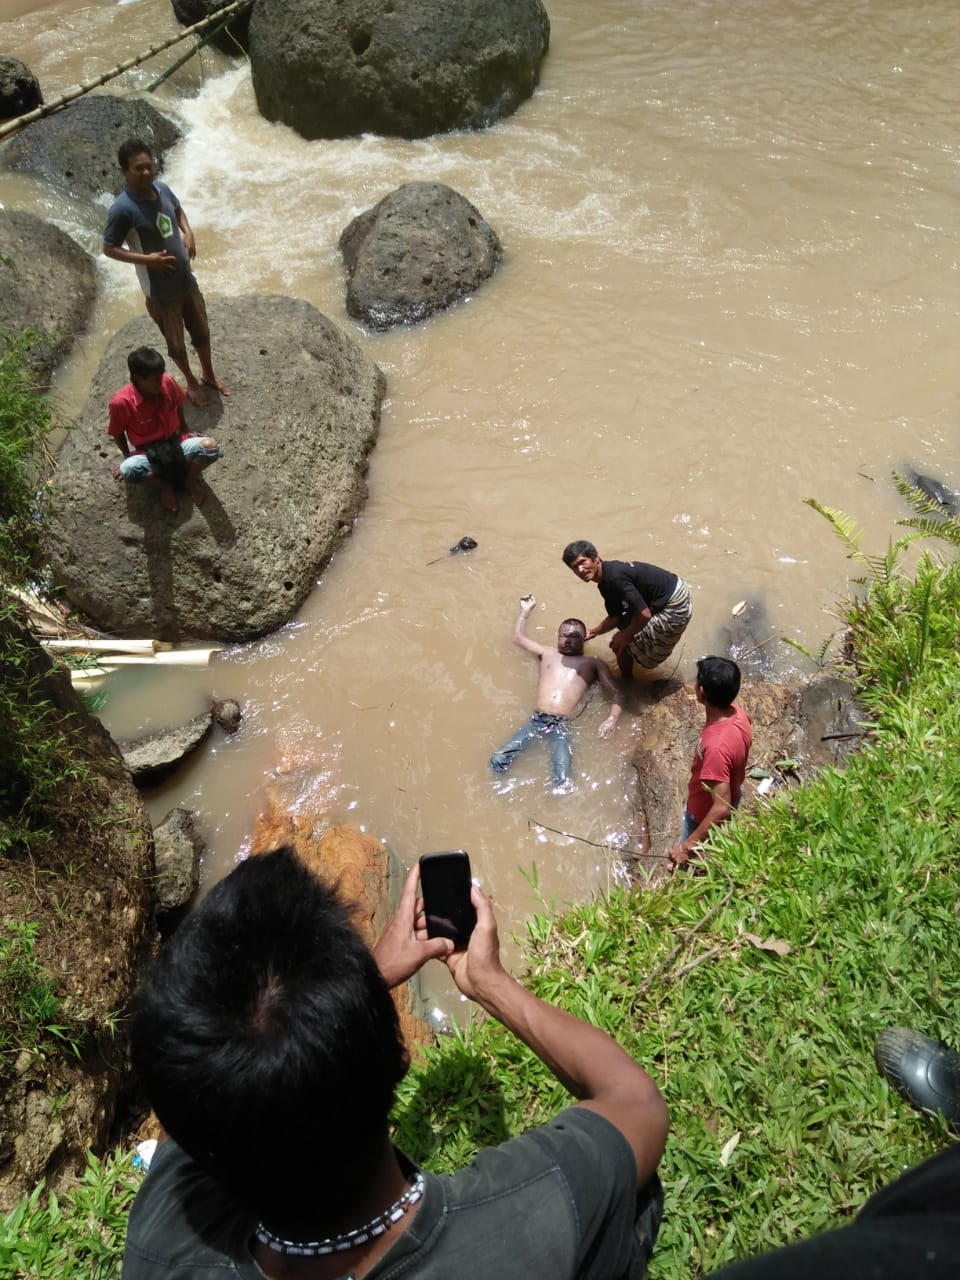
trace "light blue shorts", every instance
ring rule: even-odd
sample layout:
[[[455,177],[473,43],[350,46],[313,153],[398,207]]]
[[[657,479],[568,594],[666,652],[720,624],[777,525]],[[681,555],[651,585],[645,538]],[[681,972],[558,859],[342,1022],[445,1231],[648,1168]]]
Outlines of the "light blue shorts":
[[[152,467],[145,453],[134,453],[122,460],[119,466],[120,475],[123,480],[134,483],[142,481],[152,475]],[[210,447],[204,445],[203,441],[212,437],[196,435],[186,437],[180,442],[183,453],[188,462],[197,457],[211,462],[221,457],[221,450],[218,444]]]

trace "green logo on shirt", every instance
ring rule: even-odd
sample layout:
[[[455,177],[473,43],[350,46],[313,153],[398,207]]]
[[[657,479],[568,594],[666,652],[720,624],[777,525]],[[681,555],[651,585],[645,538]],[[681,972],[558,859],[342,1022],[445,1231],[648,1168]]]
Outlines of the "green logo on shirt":
[[[170,217],[164,213],[158,213],[156,223],[158,231],[163,238],[170,238],[174,233],[174,224]]]

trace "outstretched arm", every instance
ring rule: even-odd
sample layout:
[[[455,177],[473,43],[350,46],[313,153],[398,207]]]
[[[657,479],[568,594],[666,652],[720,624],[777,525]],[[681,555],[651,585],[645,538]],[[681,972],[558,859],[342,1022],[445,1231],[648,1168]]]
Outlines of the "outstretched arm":
[[[621,1132],[633,1150],[637,1166],[638,1185],[645,1183],[655,1170],[663,1151],[668,1127],[667,1108],[657,1086],[645,1070],[605,1032],[536,997],[506,972],[501,965],[496,922],[488,898],[474,885],[472,899],[477,911],[477,923],[466,950],[449,954],[445,960],[459,989],[520,1038],[582,1105],[601,1114]]]
[[[618,625],[618,619],[611,615],[607,615],[599,625],[588,629],[585,638],[588,641],[617,627]]]
[[[653,616],[649,608],[645,607],[633,615],[627,626],[618,631],[609,644],[611,649],[617,656],[629,643],[647,624]]]
[[[513,628],[512,641],[517,646],[538,657],[547,651],[546,647],[530,639],[525,633],[525,627],[528,619],[536,605],[536,598],[531,593],[521,597],[520,606],[520,612]]]
[[[611,695],[612,701],[611,712],[599,727],[599,735],[603,738],[609,738],[615,730],[623,709],[624,701],[624,694],[621,686],[612,676],[605,662],[598,659],[596,663],[596,673],[601,686]]]

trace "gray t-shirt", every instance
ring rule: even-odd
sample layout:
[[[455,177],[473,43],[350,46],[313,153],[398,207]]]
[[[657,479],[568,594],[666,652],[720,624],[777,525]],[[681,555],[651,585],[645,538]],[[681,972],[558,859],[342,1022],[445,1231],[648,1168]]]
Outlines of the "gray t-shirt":
[[[426,1188],[411,1226],[365,1275],[365,1280],[452,1280],[526,1280],[539,1276],[560,1280],[627,1280],[642,1273],[645,1260],[633,1231],[637,1200],[637,1173],[633,1153],[622,1134],[602,1116],[582,1107],[570,1107],[548,1124],[480,1153],[471,1165],[450,1177],[425,1174]],[[123,1280],[170,1280],[175,1276],[199,1280],[263,1280],[248,1247],[255,1223],[233,1207],[221,1189],[170,1140],[159,1149],[131,1211],[122,1274]]]
[[[121,247],[125,241],[132,252],[151,253],[164,250],[173,255],[177,263],[176,270],[168,273],[152,272],[140,264],[135,267],[144,295],[159,302],[170,302],[191,292],[196,283],[177,220],[180,201],[164,183],[158,179],[153,183],[155,195],[143,198],[134,195],[126,185],[114,202],[109,212],[103,240],[106,245]]]

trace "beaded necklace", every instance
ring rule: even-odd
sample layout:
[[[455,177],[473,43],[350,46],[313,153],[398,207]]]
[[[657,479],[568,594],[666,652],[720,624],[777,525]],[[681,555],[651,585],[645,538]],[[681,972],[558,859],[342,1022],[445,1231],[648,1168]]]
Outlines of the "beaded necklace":
[[[339,1235],[316,1241],[291,1241],[274,1234],[261,1221],[257,1225],[254,1233],[257,1240],[274,1251],[283,1255],[307,1258],[325,1256],[350,1250],[379,1237],[393,1224],[401,1219],[409,1208],[420,1200],[424,1191],[424,1177],[418,1172],[409,1188],[389,1207],[366,1224]]]

